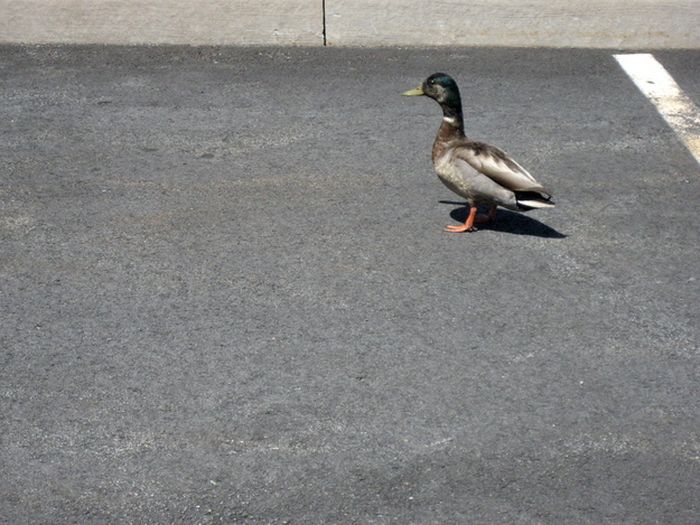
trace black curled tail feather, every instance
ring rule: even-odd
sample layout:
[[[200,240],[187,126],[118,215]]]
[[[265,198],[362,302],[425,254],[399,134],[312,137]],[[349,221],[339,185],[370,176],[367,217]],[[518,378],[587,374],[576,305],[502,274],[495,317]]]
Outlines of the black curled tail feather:
[[[516,190],[515,192],[516,201],[519,209],[523,211],[539,208],[550,208],[556,205],[549,194],[545,192],[533,191],[520,191]]]

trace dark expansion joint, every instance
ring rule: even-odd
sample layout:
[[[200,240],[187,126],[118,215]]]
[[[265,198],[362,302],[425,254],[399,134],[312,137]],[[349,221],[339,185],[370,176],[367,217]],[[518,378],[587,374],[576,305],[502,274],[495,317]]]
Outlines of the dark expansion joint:
[[[322,28],[323,42],[323,46],[327,46],[327,41],[326,20],[326,1],[322,0]]]

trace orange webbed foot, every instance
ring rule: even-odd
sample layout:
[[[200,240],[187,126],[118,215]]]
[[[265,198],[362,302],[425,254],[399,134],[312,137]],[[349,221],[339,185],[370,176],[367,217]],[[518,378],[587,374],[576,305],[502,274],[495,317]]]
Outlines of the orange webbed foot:
[[[463,225],[448,225],[445,227],[445,231],[453,233],[470,232],[478,231],[474,226],[477,210],[476,206],[470,206],[468,217]]]
[[[477,231],[477,228],[473,226],[468,227],[465,223],[464,225],[449,225],[445,226],[444,231],[454,233],[469,232],[473,232]]]

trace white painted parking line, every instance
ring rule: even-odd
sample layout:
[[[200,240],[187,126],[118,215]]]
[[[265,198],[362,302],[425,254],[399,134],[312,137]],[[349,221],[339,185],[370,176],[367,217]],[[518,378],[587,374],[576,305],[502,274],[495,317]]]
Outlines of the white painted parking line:
[[[690,98],[685,94],[664,67],[650,54],[618,54],[613,56],[623,69],[641,91],[655,106],[664,119],[683,141],[696,160],[700,165],[700,111]]]

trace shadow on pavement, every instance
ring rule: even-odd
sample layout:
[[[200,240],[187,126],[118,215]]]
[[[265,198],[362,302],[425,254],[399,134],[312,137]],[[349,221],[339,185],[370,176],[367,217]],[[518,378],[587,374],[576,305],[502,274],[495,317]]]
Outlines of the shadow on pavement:
[[[479,229],[503,232],[519,235],[527,235],[540,237],[562,239],[568,236],[523,213],[515,212],[500,208],[498,208],[496,219],[491,223],[477,225]],[[462,223],[466,220],[467,214],[466,203],[453,201],[440,200],[440,204],[446,204],[460,206],[451,211],[450,215],[454,220]]]

